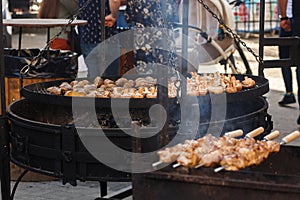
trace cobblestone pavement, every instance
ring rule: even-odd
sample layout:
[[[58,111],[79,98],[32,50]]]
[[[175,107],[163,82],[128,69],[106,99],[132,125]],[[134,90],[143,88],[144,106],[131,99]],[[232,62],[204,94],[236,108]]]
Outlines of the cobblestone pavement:
[[[59,200],[69,199],[78,200],[86,200],[95,199],[95,197],[99,196],[99,184],[96,182],[79,182],[78,186],[74,187],[69,185],[62,185],[61,181],[52,181],[48,182],[21,182],[15,196],[15,200]],[[299,114],[298,105],[295,103],[288,107],[279,107],[278,102],[282,97],[284,90],[283,81],[279,67],[278,69],[265,69],[265,77],[270,81],[270,91],[265,95],[269,104],[269,108],[268,112],[272,115],[272,119],[274,123],[274,129],[281,131],[283,135],[299,129],[299,126],[295,123]],[[22,48],[43,47],[47,37],[43,34],[33,34],[25,33],[23,36]],[[258,53],[258,36],[253,36],[247,39],[244,39],[246,43],[250,46]],[[109,192],[118,190],[118,189],[129,186],[131,183],[109,183]],[[277,57],[277,47],[270,47],[266,52],[265,59],[272,59]],[[258,65],[253,56],[247,52],[245,52],[248,59],[255,74],[257,75],[257,67]],[[15,49],[17,45],[17,35],[14,35],[13,39]],[[299,140],[290,144],[299,146],[300,144]],[[238,63],[240,59],[237,57]],[[297,87],[295,84],[295,90]],[[131,197],[127,198],[131,200]],[[295,79],[294,83],[296,83]]]

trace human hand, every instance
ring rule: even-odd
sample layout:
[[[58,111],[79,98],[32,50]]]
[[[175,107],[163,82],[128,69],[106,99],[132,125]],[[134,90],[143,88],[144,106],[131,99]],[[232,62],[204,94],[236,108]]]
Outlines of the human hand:
[[[284,29],[284,30],[288,32],[291,31],[291,23],[290,19],[286,19],[281,21],[280,22],[280,27]]]
[[[112,16],[112,14],[108,15],[105,17],[105,26],[111,27],[115,24],[117,19]]]

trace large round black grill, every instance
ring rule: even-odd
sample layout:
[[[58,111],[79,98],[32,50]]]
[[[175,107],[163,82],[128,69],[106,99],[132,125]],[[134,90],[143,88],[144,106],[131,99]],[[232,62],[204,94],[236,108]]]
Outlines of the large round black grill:
[[[11,104],[8,111],[11,127],[12,161],[18,165],[30,170],[62,178],[64,183],[68,182],[75,186],[77,180],[126,181],[131,181],[131,174],[115,170],[101,163],[92,156],[83,145],[78,135],[78,130],[100,137],[106,137],[119,147],[128,151],[135,151],[134,142],[136,138],[125,134],[123,130],[131,129],[131,121],[138,121],[149,134],[154,135],[148,138],[141,138],[141,152],[148,152],[160,149],[160,133],[155,126],[150,126],[149,109],[153,104],[158,103],[158,99],[131,99],[129,107],[131,119],[123,118],[122,127],[116,123],[111,111],[111,99],[80,97],[73,97],[82,102],[82,112],[74,114],[72,110],[72,97],[52,95],[44,91],[48,87],[57,85],[67,80],[60,80],[33,84],[25,86],[22,90],[25,99],[17,101]],[[261,126],[266,130],[260,137],[270,132],[273,128],[271,118],[267,111],[268,107],[267,101],[262,97],[269,89],[267,80],[261,77],[251,76],[257,83],[254,88],[246,89],[236,93],[226,94],[227,102],[216,101],[214,105],[210,104],[212,98],[218,99],[218,96],[201,96],[197,97],[200,114],[198,131],[195,137],[201,137],[209,132],[221,135],[228,131],[243,129],[245,133]],[[171,140],[178,132],[181,120],[180,105],[175,98],[169,101],[170,109],[167,134]],[[210,114],[212,107],[226,107],[225,119],[215,121]],[[84,108],[88,101],[95,103],[97,118],[94,122],[89,120],[90,113],[86,112]],[[98,128],[104,129],[104,135],[99,135]],[[115,99],[121,104],[125,99]],[[237,79],[242,79],[244,75],[237,75]],[[74,126],[75,121],[83,123],[78,123]]]

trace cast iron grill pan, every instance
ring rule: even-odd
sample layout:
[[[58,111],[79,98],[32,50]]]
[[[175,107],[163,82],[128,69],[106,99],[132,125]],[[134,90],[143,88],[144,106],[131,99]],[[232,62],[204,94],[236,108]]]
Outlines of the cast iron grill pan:
[[[58,86],[64,81],[70,82],[75,79],[64,79],[62,80],[58,80],[46,82],[35,83],[24,86],[21,90],[21,94],[26,98],[35,101],[50,104],[69,106],[72,105],[72,101],[78,102],[78,105],[89,105],[94,102],[96,107],[104,107],[111,108],[111,98],[101,98],[79,97],[71,97],[55,95],[49,93],[45,90],[49,87]],[[269,84],[268,80],[263,77],[257,76],[236,74],[234,75],[239,80],[244,80],[244,77],[247,76],[255,80],[256,84],[253,88],[245,89],[235,93],[226,93],[226,102],[234,102],[247,100],[258,97],[263,95],[269,91]],[[158,103],[158,98],[144,98],[140,99],[130,98],[130,108],[148,108],[152,105]],[[224,100],[223,95],[213,95],[197,96],[199,103],[204,104],[210,104],[212,98],[214,98],[214,102],[218,102],[219,98],[222,104]],[[123,104],[129,100],[125,98],[114,98],[114,105],[125,105]],[[176,102],[176,98],[171,98],[170,101],[171,104]],[[77,80],[83,80],[82,78]]]

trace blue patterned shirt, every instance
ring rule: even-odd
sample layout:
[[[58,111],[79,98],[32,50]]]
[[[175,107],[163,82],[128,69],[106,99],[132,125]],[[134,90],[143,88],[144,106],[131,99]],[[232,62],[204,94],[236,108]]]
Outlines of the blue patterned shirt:
[[[173,28],[173,22],[178,18],[177,0],[127,0],[126,18],[129,24],[135,27],[135,31],[133,40],[134,50],[134,68],[140,73],[144,73],[148,74],[155,73],[157,68],[157,64],[161,64],[175,68],[178,68],[178,60],[176,54],[176,49]]]
[[[79,16],[80,19],[86,20],[89,22],[85,25],[81,26],[79,26],[79,34],[82,42],[89,44],[94,44],[101,43],[101,0],[92,0],[87,7],[88,8],[83,9]],[[110,27],[112,28],[107,27],[105,28],[105,32],[106,38],[110,37],[115,34],[117,33],[116,26]],[[106,2],[105,15],[106,15],[110,14],[109,5],[109,0],[106,0]],[[81,8],[87,0],[78,0],[78,4],[79,8]]]

